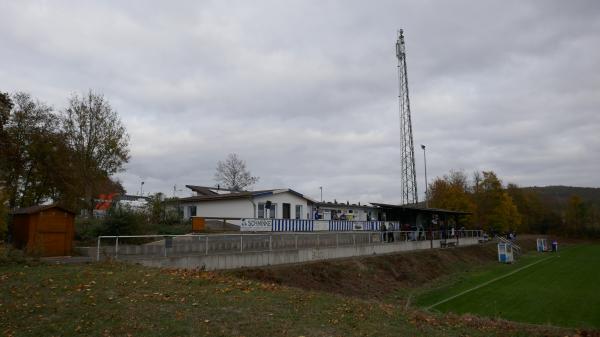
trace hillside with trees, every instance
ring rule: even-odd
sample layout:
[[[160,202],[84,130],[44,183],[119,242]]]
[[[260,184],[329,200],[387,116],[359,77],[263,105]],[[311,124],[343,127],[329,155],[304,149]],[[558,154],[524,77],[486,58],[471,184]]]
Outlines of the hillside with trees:
[[[600,188],[591,188],[560,186],[536,187],[520,187],[513,183],[503,184],[502,180],[492,171],[475,172],[471,179],[462,171],[452,171],[448,174],[437,178],[429,185],[429,205],[433,207],[472,212],[472,214],[461,219],[461,225],[473,228],[482,228],[489,231],[502,232],[515,231],[523,233],[551,233],[572,236],[600,236]]]

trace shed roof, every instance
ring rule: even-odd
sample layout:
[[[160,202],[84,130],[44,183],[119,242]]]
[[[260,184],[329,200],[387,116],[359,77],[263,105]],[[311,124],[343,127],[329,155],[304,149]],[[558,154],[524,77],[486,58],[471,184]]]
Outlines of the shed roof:
[[[40,212],[46,210],[54,208],[57,208],[62,210],[68,213],[74,214],[75,215],[76,213],[65,207],[58,204],[50,204],[48,205],[37,205],[23,208],[19,208],[14,210],[10,212],[10,214],[15,215],[28,214],[32,214]]]

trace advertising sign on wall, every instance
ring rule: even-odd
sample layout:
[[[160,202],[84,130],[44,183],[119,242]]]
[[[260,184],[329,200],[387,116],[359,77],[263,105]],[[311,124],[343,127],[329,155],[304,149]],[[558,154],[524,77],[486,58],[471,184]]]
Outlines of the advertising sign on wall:
[[[364,222],[355,221],[354,223],[353,221],[353,230],[361,230],[365,229],[364,226]]]
[[[329,231],[329,220],[315,220],[314,223],[314,231]]]
[[[272,220],[270,219],[242,219],[240,229],[242,231],[271,231],[272,229]]]

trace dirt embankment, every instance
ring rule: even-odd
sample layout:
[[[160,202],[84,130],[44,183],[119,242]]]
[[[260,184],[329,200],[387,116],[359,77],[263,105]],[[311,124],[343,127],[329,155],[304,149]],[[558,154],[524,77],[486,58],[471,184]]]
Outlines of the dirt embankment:
[[[385,255],[326,261],[304,264],[245,269],[229,272],[239,277],[252,279],[306,289],[329,292],[349,296],[373,299],[380,299],[400,289],[415,288],[444,276],[488,263],[493,263],[496,259],[496,246],[492,242],[484,245],[401,253],[390,255]]]
[[[334,260],[303,264],[243,269],[230,272],[236,276],[311,290],[322,291],[370,299],[382,299],[395,291],[421,287],[426,284],[458,272],[466,271],[484,264],[496,263],[497,257],[497,249],[494,241],[481,245],[444,249],[409,252],[395,254]],[[536,235],[523,235],[518,238],[517,243],[522,247],[523,253],[536,249]],[[572,240],[558,239],[562,243],[573,243]]]

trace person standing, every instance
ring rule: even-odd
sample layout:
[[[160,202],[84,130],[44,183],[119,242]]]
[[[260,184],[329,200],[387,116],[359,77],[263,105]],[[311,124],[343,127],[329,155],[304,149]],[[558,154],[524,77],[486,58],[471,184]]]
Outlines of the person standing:
[[[382,223],[381,228],[380,226],[381,236],[381,242],[386,242],[387,236],[386,238],[387,232],[386,234],[387,230],[385,223]]]

